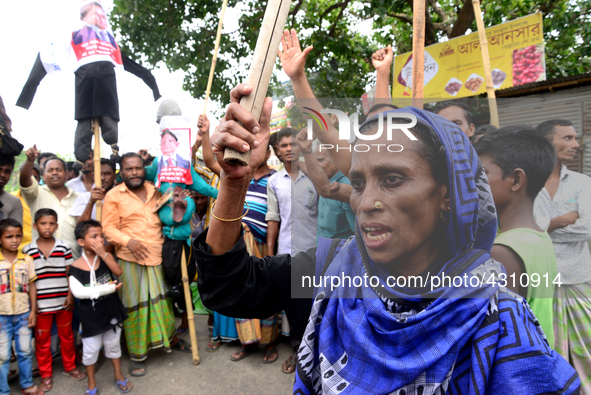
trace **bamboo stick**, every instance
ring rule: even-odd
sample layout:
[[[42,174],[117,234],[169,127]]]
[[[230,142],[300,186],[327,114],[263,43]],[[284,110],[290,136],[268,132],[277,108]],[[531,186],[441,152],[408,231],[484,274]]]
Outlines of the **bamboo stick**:
[[[94,150],[93,154],[94,174],[94,179],[95,187],[102,188],[101,181],[101,169],[100,146],[100,132],[98,118],[93,118],[94,138]],[[95,202],[96,214],[96,220],[101,222],[102,216],[102,200],[98,200]]]
[[[221,39],[221,36],[225,11],[228,1],[229,0],[224,0],[222,6],[220,18],[219,20],[215,46],[210,71],[204,102],[203,115],[205,115],[207,102],[210,94],[214,73],[215,68],[217,60],[217,55]]]
[[[194,323],[194,315],[192,307],[192,301],[190,289],[190,281],[188,277],[188,272],[187,267],[185,249],[183,245],[182,252],[181,268],[182,276],[182,280],[184,292],[186,307],[188,322],[190,336],[192,356],[192,361],[194,365],[198,365],[200,362],[198,351],[198,346]]]
[[[412,106],[416,108],[423,109],[424,72],[424,52],[425,30],[425,0],[413,0],[413,45],[412,96]]]
[[[259,119],[263,104],[274,67],[281,39],[291,4],[291,0],[269,0],[267,6],[263,21],[256,45],[252,63],[247,81],[247,84],[253,87],[252,93],[242,98],[240,104],[253,116],[255,120]],[[227,147],[224,153],[224,161],[228,163],[234,163],[239,165],[246,166],[250,160],[250,151],[244,154]]]
[[[480,45],[483,63],[490,114],[490,124],[497,127],[500,127],[497,105],[492,74],[488,49],[488,44],[484,25],[481,13],[480,0],[472,0],[476,23],[478,29]]]

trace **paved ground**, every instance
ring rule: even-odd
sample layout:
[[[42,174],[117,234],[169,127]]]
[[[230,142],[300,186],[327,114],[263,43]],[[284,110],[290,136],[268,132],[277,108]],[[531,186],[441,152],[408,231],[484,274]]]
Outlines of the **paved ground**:
[[[281,335],[282,340],[278,345],[279,359],[273,364],[262,364],[263,352],[256,353],[239,362],[233,362],[228,358],[240,345],[236,342],[224,344],[217,352],[207,352],[205,348],[208,341],[206,316],[195,316],[195,322],[199,347],[200,365],[194,366],[191,361],[191,354],[174,351],[168,354],[160,350],[151,350],[146,364],[148,373],[142,377],[131,377],[135,389],[129,394],[155,394],[159,395],[210,394],[291,394],[295,374],[288,375],[281,372],[281,364],[290,354],[291,348],[287,339]],[[62,374],[61,357],[54,362],[54,385],[50,394],[59,395],[75,395],[84,394],[87,381],[75,382]],[[113,384],[114,378],[110,361],[106,361],[96,376],[100,395],[116,395],[120,393]],[[123,373],[128,378],[129,359],[124,351],[122,363]],[[20,393],[18,382],[13,382],[11,388],[14,394]],[[36,378],[34,383],[39,384],[40,379]],[[184,338],[188,343],[189,339],[188,334]],[[17,363],[12,363],[11,368],[15,367]]]

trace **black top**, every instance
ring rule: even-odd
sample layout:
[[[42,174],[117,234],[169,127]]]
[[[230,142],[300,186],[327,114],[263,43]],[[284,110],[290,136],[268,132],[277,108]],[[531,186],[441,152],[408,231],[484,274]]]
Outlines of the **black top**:
[[[107,61],[101,61],[97,62],[92,62],[78,68],[75,73],[75,119],[79,120],[102,116],[106,116],[119,121],[119,107],[117,91],[116,76],[113,63]]]
[[[289,320],[292,333],[299,339],[303,335],[312,307],[313,288],[301,288],[302,276],[314,276],[316,265],[316,248],[301,252],[292,257],[288,253],[260,259],[249,255],[242,235],[237,243],[231,250],[220,256],[212,255],[209,247],[205,242],[208,228],[196,238],[193,245],[198,269],[198,287],[203,303],[207,308],[229,317],[265,319],[284,310]],[[297,291],[298,298],[292,298],[292,288]]]
[[[98,299],[93,300],[87,299],[77,300],[77,307],[82,327],[82,337],[85,338],[101,334],[117,326],[120,326],[127,317],[125,310],[117,292],[111,294],[102,296]],[[98,268],[95,272],[98,285],[103,285],[113,280],[112,273],[105,262],[100,257],[100,264]],[[90,272],[73,267],[69,268],[69,275],[77,279],[83,286],[90,286]]]
[[[108,116],[119,121],[118,101],[114,65],[106,60],[101,62],[93,62],[81,67],[76,71],[75,94],[76,99],[75,108],[75,119],[79,120],[96,116]],[[28,79],[15,105],[29,110],[38,86],[47,73],[38,54]],[[132,60],[122,53],[122,61],[124,70],[133,74],[144,81],[152,90],[155,102],[161,97],[155,78],[150,71]]]

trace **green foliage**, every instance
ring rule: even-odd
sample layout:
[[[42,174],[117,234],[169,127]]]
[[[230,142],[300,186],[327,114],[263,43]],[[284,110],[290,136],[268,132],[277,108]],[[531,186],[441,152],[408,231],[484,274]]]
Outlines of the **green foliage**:
[[[306,68],[317,97],[342,97],[359,98],[374,81],[371,54],[380,47],[392,44],[396,54],[410,51],[412,47],[412,0],[294,0],[286,28],[293,27],[300,33],[302,46],[313,45],[314,49],[308,59]],[[186,74],[184,86],[194,97],[203,97],[206,89],[222,0],[116,0],[110,19],[123,38],[120,44],[125,52],[137,61],[153,66],[162,61],[171,70],[183,70]],[[548,78],[582,73],[591,69],[591,46],[584,44],[591,42],[591,3],[587,0],[498,0],[482,3],[486,27],[491,26],[539,11],[544,13],[544,30]],[[257,39],[267,1],[246,0],[242,2],[230,0],[228,6],[241,10],[240,29],[222,36],[211,95],[212,99],[222,104],[229,103],[229,90],[245,79]],[[432,44],[476,30],[471,0],[427,0],[429,13],[426,23],[426,44]],[[281,87],[274,81],[271,91],[280,97]]]

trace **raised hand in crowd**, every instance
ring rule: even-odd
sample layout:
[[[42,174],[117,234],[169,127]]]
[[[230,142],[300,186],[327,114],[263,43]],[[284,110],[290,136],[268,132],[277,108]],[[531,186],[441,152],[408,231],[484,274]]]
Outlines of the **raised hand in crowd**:
[[[308,128],[304,128],[297,134],[296,138],[296,142],[300,148],[300,152],[304,154],[311,154],[312,150],[313,140],[308,138],[307,133],[308,135]]]
[[[316,98],[310,86],[305,74],[305,60],[312,49],[311,45],[302,51],[296,30],[291,28],[291,32],[285,29],[282,39],[282,50],[279,51],[279,56],[283,69],[290,78],[292,83],[295,97],[300,108],[309,107],[317,111],[323,110],[323,107]],[[335,147],[339,146],[339,150],[334,150],[330,154],[339,170],[345,174],[348,174],[351,164],[351,153],[347,150],[351,147],[348,141],[339,141],[337,130],[331,122],[328,126],[329,130],[314,125],[313,130],[314,135],[324,144],[330,144]],[[302,113],[305,120],[312,118],[305,113]]]
[[[150,155],[147,149],[140,149],[138,152],[138,153],[143,160],[145,161],[149,159]]]
[[[21,187],[28,187],[32,185],[31,176],[32,176],[32,172],[36,158],[40,155],[40,153],[35,145],[24,152],[26,156],[27,160],[21,170],[19,182],[20,182]]]
[[[393,60],[393,52],[390,44],[388,47],[383,48],[373,53],[372,58],[372,63],[377,72],[376,83],[376,89],[375,98],[390,98],[390,91],[389,87],[390,83],[389,78]]]
[[[209,134],[210,126],[210,122],[208,118],[205,114],[200,114],[198,120],[198,133],[201,134],[205,134],[205,133]]]
[[[278,54],[284,71],[289,76],[291,80],[298,79],[305,75],[304,73],[305,67],[305,62],[308,55],[312,50],[314,46],[308,46],[302,51],[298,37],[295,29],[291,29],[291,32],[286,29],[282,38],[282,50],[279,50]]]
[[[314,152],[312,148],[314,140],[308,139],[308,128],[303,128],[297,135],[295,139],[304,157],[306,169],[306,174],[311,180],[316,190],[323,198],[341,201],[345,203],[349,203],[352,190],[351,185],[343,185],[343,188],[330,188],[330,179],[334,173],[339,172],[334,167],[334,163],[325,152]],[[331,172],[330,176],[327,172]]]
[[[209,129],[210,131],[210,122],[208,118],[205,114],[200,114],[198,121],[198,135],[201,137],[202,141],[201,145],[202,149],[203,159],[207,167],[218,176],[220,175],[221,167],[217,162],[214,155],[210,142]]]
[[[239,238],[242,227],[241,221],[220,221],[214,218],[235,219],[243,215],[243,204],[249,184],[257,168],[267,159],[267,146],[270,134],[270,119],[272,107],[272,99],[268,97],[264,101],[262,111],[258,121],[245,109],[239,104],[241,97],[250,94],[253,88],[244,84],[240,84],[231,91],[231,102],[227,109],[226,113],[211,138],[213,152],[221,169],[219,194],[213,211],[214,217],[211,221],[206,241],[211,248],[211,252],[217,255],[225,252],[232,248]],[[250,152],[250,162],[245,166],[228,163],[223,160],[224,151],[226,147],[230,147],[239,152]]]

